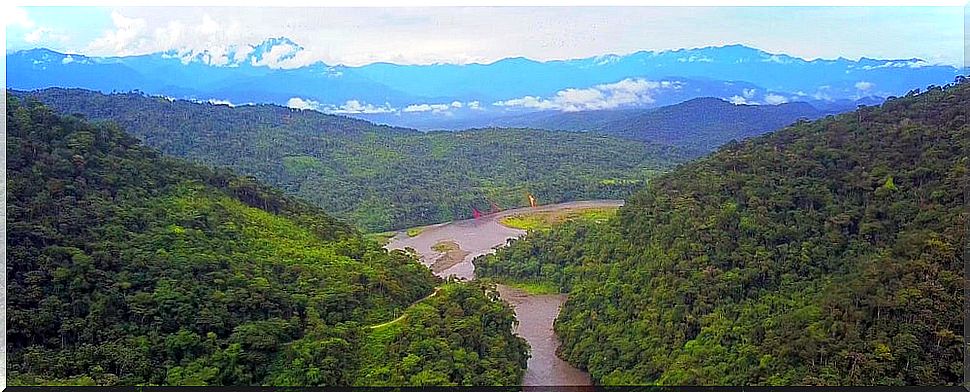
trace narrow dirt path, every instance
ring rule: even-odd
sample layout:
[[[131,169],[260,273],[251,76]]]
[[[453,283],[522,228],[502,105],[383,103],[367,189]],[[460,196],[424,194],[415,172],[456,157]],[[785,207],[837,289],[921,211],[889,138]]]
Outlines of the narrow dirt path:
[[[432,293],[414,302],[405,309],[402,313],[402,315],[390,321],[379,324],[369,326],[366,328],[373,329],[379,328],[393,324],[402,320],[407,316],[407,310],[416,305],[422,302],[435,296],[439,291],[441,287],[435,287]]]

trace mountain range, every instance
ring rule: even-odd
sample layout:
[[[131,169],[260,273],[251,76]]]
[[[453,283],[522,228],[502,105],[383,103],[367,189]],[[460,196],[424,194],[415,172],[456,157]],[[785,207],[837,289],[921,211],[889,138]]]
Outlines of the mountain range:
[[[356,116],[383,123],[429,129],[446,128],[449,123],[483,124],[497,118],[537,112],[571,112],[660,107],[699,97],[716,97],[738,104],[778,104],[798,101],[811,103],[819,109],[831,105],[854,108],[853,102],[859,99],[902,95],[913,89],[948,83],[963,71],[953,66],[931,64],[920,59],[806,59],[768,52],[741,45],[660,51],[642,51],[624,55],[605,55],[579,59],[539,61],[519,57],[500,60],[492,63],[411,65],[376,63],[354,67],[317,62],[305,65],[292,61],[303,51],[301,45],[280,36],[217,59],[207,52],[182,53],[174,51],[127,57],[98,57],[61,53],[41,48],[7,53],[7,88],[30,90],[51,87],[79,87],[103,92],[139,90],[151,94],[234,105],[249,103],[273,103],[292,107]]]

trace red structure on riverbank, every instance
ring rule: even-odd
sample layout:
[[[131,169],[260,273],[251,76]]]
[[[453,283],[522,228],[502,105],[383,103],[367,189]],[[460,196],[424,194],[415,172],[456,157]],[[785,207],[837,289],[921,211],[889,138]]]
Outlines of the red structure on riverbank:
[[[475,207],[472,207],[473,213],[473,218],[478,219],[484,216],[493,214],[502,211],[500,206],[493,202],[489,202],[491,207],[490,211],[487,213],[483,213]]]

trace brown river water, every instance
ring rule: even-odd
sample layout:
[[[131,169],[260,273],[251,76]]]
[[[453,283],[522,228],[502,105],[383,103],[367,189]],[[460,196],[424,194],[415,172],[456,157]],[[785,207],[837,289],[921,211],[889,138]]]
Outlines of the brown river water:
[[[592,201],[581,201],[502,211],[476,219],[461,220],[426,227],[416,236],[410,237],[403,231],[397,234],[385,247],[391,249],[413,248],[420,256],[423,264],[430,266],[443,257],[444,253],[434,250],[435,245],[450,241],[456,243],[465,254],[465,259],[435,274],[442,277],[455,276],[466,279],[474,279],[474,267],[471,261],[477,256],[494,252],[496,248],[506,245],[508,240],[524,235],[525,231],[507,227],[499,223],[500,218],[521,213],[622,206],[623,200],[596,200]],[[555,354],[560,343],[553,330],[553,323],[566,299],[566,295],[532,295],[511,287],[499,285],[498,289],[501,297],[512,305],[515,310],[518,321],[515,332],[529,342],[531,354],[523,381],[523,386],[581,386],[592,385],[588,374],[568,364]]]

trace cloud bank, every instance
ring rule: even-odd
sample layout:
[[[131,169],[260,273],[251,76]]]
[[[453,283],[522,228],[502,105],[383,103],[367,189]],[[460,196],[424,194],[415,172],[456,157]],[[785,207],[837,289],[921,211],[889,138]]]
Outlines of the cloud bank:
[[[651,104],[655,101],[651,95],[658,90],[667,89],[678,89],[682,87],[682,82],[662,81],[651,81],[641,78],[629,78],[613,83],[596,85],[589,88],[571,88],[558,91],[554,96],[546,98],[531,96],[493,102],[494,106],[509,108],[525,108],[539,110],[557,110],[565,112],[571,112],[613,109],[623,107],[633,107]]]
[[[764,96],[764,102],[769,105],[777,105],[789,102],[788,101],[788,98],[776,94],[770,93]]]
[[[388,103],[381,105],[376,105],[357,100],[350,100],[338,105],[322,103],[313,99],[297,97],[292,97],[286,102],[286,106],[293,109],[312,110],[330,114],[382,114],[405,113],[425,113],[450,115],[455,110],[465,109],[474,110],[482,110],[480,101],[472,101],[468,102],[454,101],[450,103],[420,103],[408,105],[401,109],[392,106]]]
[[[292,97],[287,101],[286,106],[294,109],[309,110],[313,110],[333,114],[373,114],[394,113],[398,111],[386,103],[380,106],[367,103],[356,100],[349,100],[340,105],[324,104],[314,100],[297,97]]]

